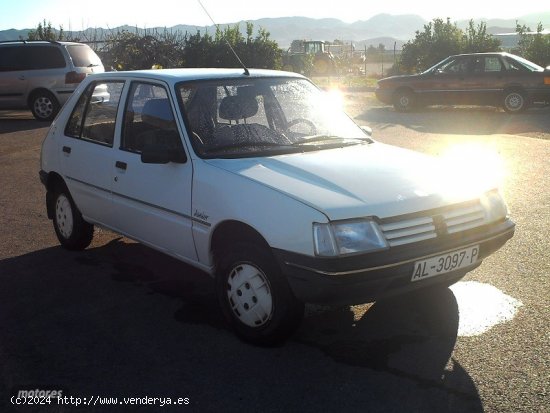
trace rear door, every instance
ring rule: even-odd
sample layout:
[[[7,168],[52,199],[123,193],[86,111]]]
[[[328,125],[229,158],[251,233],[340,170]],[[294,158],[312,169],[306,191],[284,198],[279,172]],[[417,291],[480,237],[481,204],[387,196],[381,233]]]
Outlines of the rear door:
[[[506,79],[506,70],[499,57],[492,55],[478,55],[472,57],[472,71],[469,82],[470,96],[470,102],[478,104],[488,104],[493,103],[502,93]]]
[[[81,96],[74,108],[65,129],[59,149],[61,153],[63,176],[72,196],[81,212],[88,220],[108,226],[113,224],[111,187],[114,164],[114,151],[113,147],[118,107],[124,85],[124,81],[111,81],[107,82],[92,82]],[[103,89],[109,90],[109,99],[104,98]],[[102,95],[97,97],[96,90],[102,90]]]

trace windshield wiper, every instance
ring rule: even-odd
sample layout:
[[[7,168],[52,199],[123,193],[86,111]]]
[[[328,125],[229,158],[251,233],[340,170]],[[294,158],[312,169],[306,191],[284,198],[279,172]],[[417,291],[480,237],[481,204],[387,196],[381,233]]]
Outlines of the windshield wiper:
[[[300,145],[321,142],[332,141],[336,141],[341,142],[350,140],[364,142],[369,142],[369,139],[357,138],[346,138],[334,135],[314,135],[297,141],[292,144],[295,145]]]
[[[293,147],[285,143],[274,142],[264,141],[244,141],[242,142],[232,142],[225,144],[219,145],[206,149],[206,152],[214,152],[227,149],[235,149],[249,147],[257,146],[280,147]]]

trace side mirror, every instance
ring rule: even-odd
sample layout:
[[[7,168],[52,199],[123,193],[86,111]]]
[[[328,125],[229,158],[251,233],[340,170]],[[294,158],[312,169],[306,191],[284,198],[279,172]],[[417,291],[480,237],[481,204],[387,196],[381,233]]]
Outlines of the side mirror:
[[[174,149],[170,148],[166,145],[162,144],[149,144],[144,146],[141,155],[141,160],[143,163],[154,164],[166,164],[170,162],[179,163],[184,163],[188,160],[183,150],[184,149]]]
[[[361,128],[365,134],[369,136],[370,137],[372,137],[372,132],[373,134],[372,128],[371,128],[368,126],[361,126]]]

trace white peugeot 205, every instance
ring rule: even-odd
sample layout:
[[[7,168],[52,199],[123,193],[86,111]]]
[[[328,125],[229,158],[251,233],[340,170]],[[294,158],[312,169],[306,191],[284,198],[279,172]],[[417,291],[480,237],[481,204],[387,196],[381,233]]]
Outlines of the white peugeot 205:
[[[475,180],[455,191],[463,177],[443,165],[439,159],[372,141],[368,128],[361,128],[332,104],[326,94],[301,75],[279,71],[224,69],[177,69],[107,73],[89,76],[76,90],[53,123],[43,143],[40,177],[46,188],[47,211],[61,245],[74,251],[86,248],[92,240],[95,225],[115,231],[183,261],[215,277],[218,297],[226,317],[240,338],[258,344],[277,343],[291,335],[302,319],[305,303],[350,304],[372,302],[380,298],[434,286],[446,287],[460,279],[513,236],[515,224],[508,218],[507,207],[498,191]]]

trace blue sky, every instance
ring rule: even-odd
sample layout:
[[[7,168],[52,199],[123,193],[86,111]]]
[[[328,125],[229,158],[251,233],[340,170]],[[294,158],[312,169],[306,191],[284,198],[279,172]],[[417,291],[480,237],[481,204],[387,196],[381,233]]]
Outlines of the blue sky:
[[[449,17],[453,20],[457,20],[481,17],[490,18],[512,18],[531,13],[550,10],[550,6],[540,1],[525,1],[521,2],[465,0],[450,2],[427,0],[358,1],[340,0],[334,2],[279,0],[269,2],[249,0],[202,0],[210,13],[218,23],[227,23],[242,20],[251,20],[264,17],[305,16],[315,18],[333,17],[348,22],[367,19],[378,13],[401,14],[417,14],[427,19],[438,17]],[[0,30],[32,28],[44,19],[51,22],[55,27],[62,25],[64,29],[78,30],[89,27],[115,27],[126,24],[141,27],[172,26],[177,24],[210,25],[209,20],[196,0],[155,0],[151,2],[143,2],[136,0],[99,0],[70,2],[66,0],[0,0]]]

